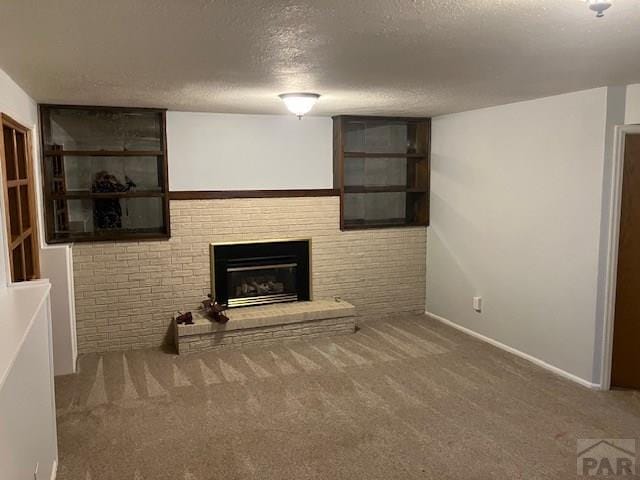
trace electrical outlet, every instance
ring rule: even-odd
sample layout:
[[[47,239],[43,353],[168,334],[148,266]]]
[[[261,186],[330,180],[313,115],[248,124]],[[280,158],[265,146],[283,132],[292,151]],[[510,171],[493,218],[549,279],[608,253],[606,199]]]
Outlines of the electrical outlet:
[[[478,296],[474,296],[476,297],[473,297],[473,308],[476,312],[480,313],[482,310],[482,297]]]

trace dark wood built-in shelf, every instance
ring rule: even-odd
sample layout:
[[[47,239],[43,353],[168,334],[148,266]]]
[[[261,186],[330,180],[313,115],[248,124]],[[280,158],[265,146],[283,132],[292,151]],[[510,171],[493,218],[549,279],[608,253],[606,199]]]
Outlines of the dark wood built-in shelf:
[[[133,198],[156,197],[161,197],[165,195],[165,193],[161,191],[136,191],[120,192],[98,193],[87,191],[69,191],[66,193],[61,194],[53,193],[50,196],[51,199],[96,199],[104,198],[102,199],[117,198]]]
[[[167,239],[170,235],[167,147],[166,142],[166,111],[162,109],[53,105],[39,105],[40,110],[46,237],[48,243],[116,240]]]
[[[130,241],[155,240],[170,239],[170,234],[159,231],[156,229],[133,229],[129,231],[128,230],[126,238],[122,233],[103,231],[99,233],[80,233],[68,234],[66,238],[64,234],[60,234],[58,239],[52,243],[79,242],[90,241],[94,242],[105,241]]]
[[[106,156],[114,157],[121,156],[136,156],[140,157],[145,156],[160,156],[164,155],[164,151],[148,150],[71,150],[48,150],[43,154],[46,156]]]
[[[395,158],[397,159],[416,158],[418,159],[425,158],[426,155],[421,153],[377,153],[355,152],[344,152],[344,158],[387,158],[391,159]]]
[[[35,279],[40,277],[38,225],[36,210],[34,186],[34,175],[31,151],[32,140],[31,131],[4,114],[0,114],[0,124],[1,128],[0,137],[0,185],[4,185],[1,192],[4,200],[4,213],[8,251],[8,263],[12,282],[21,282]]]
[[[336,116],[334,120],[334,187],[340,191],[340,225],[342,230],[427,226],[429,222],[430,144],[430,118],[369,117],[365,116]]]
[[[342,230],[380,229],[385,228],[404,227],[409,226],[413,227],[424,226],[424,224],[420,222],[415,222],[413,223],[407,222],[406,218],[393,218],[389,219],[367,220],[368,221],[360,220],[354,220],[346,222]]]
[[[245,198],[280,198],[303,197],[316,197],[339,196],[341,192],[337,189],[284,189],[282,190],[225,190],[203,191],[171,191],[169,195],[171,200],[203,200],[222,199]]]
[[[427,191],[426,187],[418,187],[396,186],[344,186],[344,193],[373,193],[396,192],[421,193],[426,193]]]

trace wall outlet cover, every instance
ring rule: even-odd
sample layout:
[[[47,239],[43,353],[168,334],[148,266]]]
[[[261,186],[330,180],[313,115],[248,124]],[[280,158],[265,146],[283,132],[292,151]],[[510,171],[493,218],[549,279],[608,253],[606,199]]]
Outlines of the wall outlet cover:
[[[481,312],[482,310],[482,297],[478,296],[474,296],[476,297],[473,297],[473,309],[477,312]]]

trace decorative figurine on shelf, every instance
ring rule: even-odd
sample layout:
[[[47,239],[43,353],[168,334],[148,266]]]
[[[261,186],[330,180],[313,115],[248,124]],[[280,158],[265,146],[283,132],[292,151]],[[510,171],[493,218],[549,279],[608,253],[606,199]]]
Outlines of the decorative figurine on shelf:
[[[227,307],[218,303],[217,301],[213,300],[211,294],[208,294],[208,298],[202,302],[202,306],[205,315],[214,321],[218,322],[223,324],[228,322],[229,318],[222,313],[227,309]]]
[[[189,312],[184,313],[178,312],[178,314],[175,318],[176,324],[181,324],[190,325],[194,323],[192,314],[193,313]]]
[[[122,209],[119,198],[102,198],[94,200],[94,225],[96,229],[118,229],[122,228]],[[113,175],[106,171],[101,171],[96,173],[91,189],[92,193],[118,193],[127,192],[135,189],[136,185],[129,177],[125,176],[125,184],[123,184]]]

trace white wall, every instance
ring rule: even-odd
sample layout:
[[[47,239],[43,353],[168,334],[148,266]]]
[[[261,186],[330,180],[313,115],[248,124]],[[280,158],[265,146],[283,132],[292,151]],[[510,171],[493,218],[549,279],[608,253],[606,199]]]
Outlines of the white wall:
[[[427,311],[543,361],[589,383],[598,383],[594,371],[594,345],[596,341],[596,317],[607,101],[607,88],[592,90],[433,118],[431,217],[428,242]],[[483,313],[474,313],[471,302],[474,295],[483,296]]]
[[[626,95],[626,109],[625,124],[640,124],[640,84],[633,84],[627,86]]]
[[[167,112],[167,125],[170,190],[239,190],[262,189],[319,189],[332,188],[332,119],[324,117],[305,117],[300,121],[294,116],[218,114],[179,112]]]
[[[49,299],[49,286],[46,280],[3,289],[0,293],[0,326],[3,332],[0,343],[0,479],[49,479],[54,477],[58,456],[57,451],[56,416],[53,379]],[[37,468],[38,477],[33,476]]]
[[[56,334],[56,340],[54,347],[58,354],[67,357],[72,356],[75,360],[75,351],[70,349],[72,344],[75,345],[75,338],[65,338],[64,342],[60,343],[63,333],[75,330],[75,317],[73,301],[73,280],[69,262],[71,258],[70,246],[66,245],[54,246],[47,246],[44,242],[44,225],[42,211],[42,201],[40,165],[40,161],[37,113],[37,105],[4,71],[0,70],[0,112],[10,116],[15,120],[31,130],[33,142],[32,149],[35,175],[36,195],[36,203],[38,208],[41,267],[42,278],[50,278],[52,289],[51,295],[53,304],[52,315],[53,329]],[[8,261],[8,249],[6,241],[6,223],[3,194],[0,197],[0,286],[5,287],[11,279]],[[56,367],[56,373],[63,374],[73,372],[66,367]],[[2,187],[2,179],[0,174],[0,187]]]
[[[41,250],[41,269],[52,285],[51,292],[51,310],[56,315],[52,334],[55,375],[64,375],[76,372],[77,344],[73,270],[73,258],[71,248],[65,245],[65,248],[58,248],[54,249],[48,248]]]

